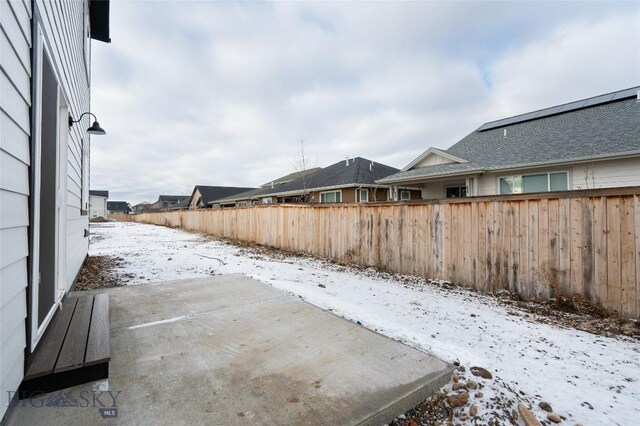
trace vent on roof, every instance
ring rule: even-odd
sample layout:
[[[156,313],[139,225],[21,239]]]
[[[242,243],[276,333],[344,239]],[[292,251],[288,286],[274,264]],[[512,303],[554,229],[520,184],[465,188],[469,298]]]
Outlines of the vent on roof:
[[[503,130],[503,138],[507,138],[507,130],[505,127]]]

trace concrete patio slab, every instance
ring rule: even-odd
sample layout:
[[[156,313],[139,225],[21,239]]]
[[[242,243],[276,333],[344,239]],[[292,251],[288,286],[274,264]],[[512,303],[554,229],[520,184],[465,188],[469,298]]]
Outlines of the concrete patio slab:
[[[243,275],[226,275],[207,278],[110,289],[111,361],[107,392],[101,383],[85,385],[19,403],[7,421],[11,425],[150,424],[265,424],[288,425],[294,424],[335,425],[384,424],[415,405],[449,380],[452,367],[441,360],[380,335]]]

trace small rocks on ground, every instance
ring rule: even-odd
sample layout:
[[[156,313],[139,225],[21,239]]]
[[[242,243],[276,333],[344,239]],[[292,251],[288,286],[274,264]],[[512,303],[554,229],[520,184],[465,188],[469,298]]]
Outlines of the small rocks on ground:
[[[538,405],[541,409],[545,411],[550,413],[553,412],[552,406],[548,403],[544,401],[541,401]]]
[[[477,389],[478,386],[477,383],[472,380],[468,380],[466,384],[467,388],[470,389]]]
[[[554,412],[552,412],[547,414],[547,419],[555,423],[560,423],[562,420],[561,416]]]
[[[476,376],[481,377],[485,379],[492,379],[493,377],[491,373],[487,370],[481,367],[480,367],[475,366],[470,369],[472,374]]]
[[[519,411],[525,425],[526,426],[541,426],[541,424],[535,416],[529,409],[525,404],[521,403],[518,406],[518,411]]]
[[[451,407],[460,407],[465,406],[469,399],[469,394],[466,392],[462,392],[457,394],[451,395],[447,397],[447,401]]]
[[[457,390],[461,390],[466,389],[466,385],[463,383],[454,383],[452,386],[452,390],[456,391]]]
[[[470,407],[469,413],[471,417],[475,417],[478,415],[479,407],[477,404],[475,404]]]

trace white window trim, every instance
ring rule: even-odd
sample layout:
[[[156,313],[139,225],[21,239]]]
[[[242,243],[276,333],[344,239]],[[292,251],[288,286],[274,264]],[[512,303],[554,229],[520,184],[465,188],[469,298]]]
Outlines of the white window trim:
[[[510,174],[498,176],[496,182],[497,189],[496,193],[499,195],[514,195],[512,194],[501,194],[500,189],[500,179],[504,178],[517,177],[523,178],[526,176],[531,176],[547,174],[547,192],[551,192],[551,184],[550,175],[553,174],[565,173],[567,177],[567,187],[566,191],[572,190],[571,189],[570,174],[568,170],[555,170],[553,171],[546,171],[517,174]],[[558,190],[553,192],[559,192]]]
[[[410,201],[411,197],[411,192],[408,190],[400,190],[400,192],[399,197],[400,201]],[[405,199],[403,198],[403,194],[407,193],[407,198]]]
[[[332,204],[341,203],[342,201],[342,190],[340,189],[341,190],[336,190],[326,191],[320,192],[320,203],[323,204]],[[330,193],[338,193],[340,197],[339,201],[333,202],[322,202],[322,196],[323,194],[327,194]]]
[[[368,203],[369,201],[369,189],[367,188],[360,188],[358,191],[358,196],[359,202],[364,203]],[[362,197],[363,191],[366,195],[366,199],[363,199]]]

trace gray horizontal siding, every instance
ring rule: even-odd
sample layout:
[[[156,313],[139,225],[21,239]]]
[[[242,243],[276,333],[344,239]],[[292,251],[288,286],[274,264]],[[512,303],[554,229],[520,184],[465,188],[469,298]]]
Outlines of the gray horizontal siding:
[[[42,20],[44,34],[56,34],[56,37],[47,37],[52,51],[54,66],[57,71],[61,85],[73,117],[77,119],[81,114],[90,110],[90,96],[89,79],[90,75],[85,58],[84,15],[85,4],[81,2],[52,2],[36,0],[36,6]],[[88,116],[71,128],[67,152],[66,207],[66,283],[69,287],[75,278],[88,252],[88,240],[84,235],[84,230],[88,228],[88,215],[81,215],[82,200],[88,201],[88,192],[89,160],[85,159],[86,170],[82,170],[83,143],[88,146],[88,136],[85,129],[90,125]]]
[[[29,211],[28,202],[30,153],[29,148],[31,92],[30,50],[31,46],[31,14],[30,3],[18,0],[0,2],[0,125],[2,129],[0,143],[0,342],[0,396],[0,418],[5,414],[8,391],[16,391],[22,379],[24,367],[24,351],[26,344],[26,333],[25,324],[27,296],[27,267]]]

